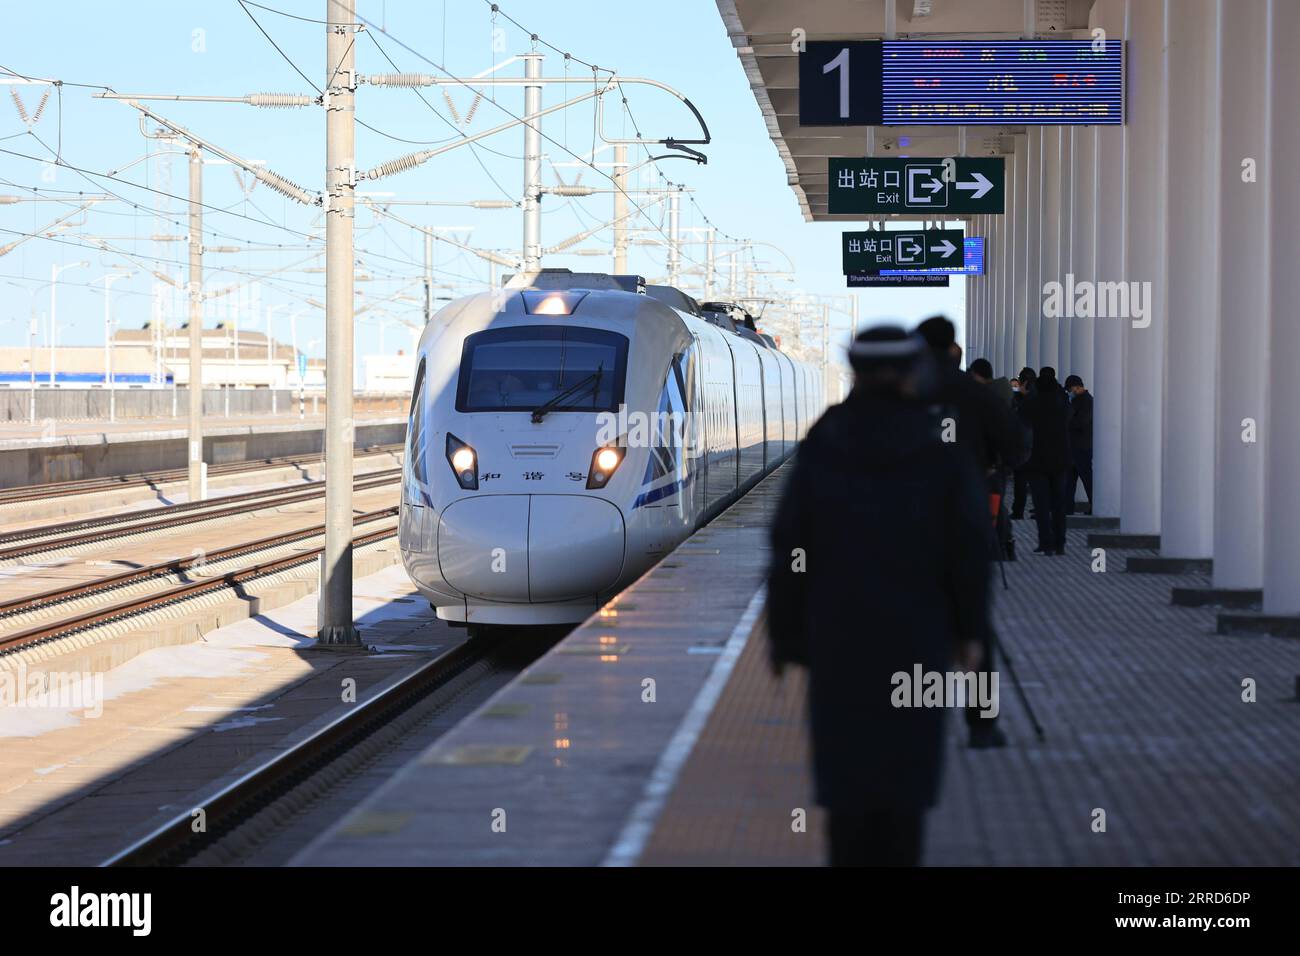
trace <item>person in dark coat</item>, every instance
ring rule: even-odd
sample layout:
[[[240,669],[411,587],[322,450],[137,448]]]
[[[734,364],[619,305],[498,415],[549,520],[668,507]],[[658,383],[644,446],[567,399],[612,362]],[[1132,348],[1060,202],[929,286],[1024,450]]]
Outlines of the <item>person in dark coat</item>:
[[[1038,544],[1035,553],[1051,555],[1065,554],[1066,532],[1066,488],[1070,459],[1068,431],[1069,402],[1064,391],[1057,382],[1054,369],[1047,365],[1038,374],[1035,393],[1026,400],[1023,409],[1033,433],[1031,454],[1025,466],[1036,513]]]
[[[920,324],[915,330],[930,346],[940,370],[934,400],[940,407],[941,421],[953,420],[956,444],[973,457],[979,475],[984,476],[1001,461],[1014,468],[1026,458],[1025,435],[1011,409],[999,400],[996,394],[957,366],[961,350],[955,343],[955,327],[943,316],[933,316]]]
[[[1069,375],[1065,381],[1065,389],[1070,398],[1070,407],[1068,427],[1072,466],[1068,481],[1067,514],[1073,514],[1075,510],[1075,491],[1077,482],[1081,480],[1088,502],[1088,514],[1092,514],[1093,492],[1092,486],[1093,412],[1093,398],[1078,375]]]
[[[1024,427],[1029,428],[1024,411],[1025,402],[1034,393],[1036,386],[1036,374],[1032,368],[1024,367],[1018,376],[1016,392],[1013,396],[1012,407]],[[1028,498],[1028,473],[1022,465],[1014,470],[1013,479],[1013,499],[1010,518],[1014,520],[1023,520],[1025,504]]]
[[[772,556],[767,593],[771,663],[778,674],[788,662],[808,667],[814,780],[817,802],[827,808],[831,865],[916,865],[920,859],[925,811],[937,801],[944,745],[944,708],[896,705],[899,674],[951,671],[955,658],[968,668],[977,666],[988,627],[988,512],[971,458],[944,440],[922,394],[934,363],[921,339],[892,326],[861,332],[850,349],[856,387],[817,421],[801,445],[771,531]]]

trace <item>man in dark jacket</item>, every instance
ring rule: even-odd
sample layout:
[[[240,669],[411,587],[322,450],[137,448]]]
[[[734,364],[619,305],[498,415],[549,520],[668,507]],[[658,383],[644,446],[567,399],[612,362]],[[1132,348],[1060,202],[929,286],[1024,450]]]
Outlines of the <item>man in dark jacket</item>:
[[[1031,454],[1025,466],[1036,513],[1038,544],[1035,553],[1050,555],[1064,555],[1066,539],[1066,488],[1070,459],[1068,431],[1069,403],[1064,391],[1057,382],[1054,368],[1046,365],[1038,374],[1035,393],[1026,400],[1023,409],[1033,433]]]
[[[1006,494],[1007,480],[1013,470],[1012,464],[1000,460],[993,456],[989,481],[990,494],[996,495],[998,504],[995,522],[997,537],[1001,551],[998,560],[1015,560],[1015,541],[1009,514],[1009,504]],[[986,359],[980,358],[970,363],[968,374],[973,380],[991,391],[1006,408],[1011,409],[1014,395],[1010,382],[1004,377],[995,379],[991,363]],[[1019,423],[1018,417],[1014,419]]]
[[[1067,502],[1067,515],[1075,512],[1075,490],[1077,481],[1082,481],[1088,502],[1088,514],[1092,513],[1093,492],[1092,487],[1092,452],[1093,398],[1078,375],[1069,375],[1065,381],[1065,388],[1070,398],[1070,407],[1068,427],[1072,464],[1068,485]]]
[[[1032,368],[1026,367],[1021,370],[1017,382],[1017,386],[1012,403],[1013,410],[1026,428],[1029,427],[1024,411],[1025,403],[1034,392],[1036,387],[1036,374]],[[1023,464],[1015,469],[1013,479],[1013,499],[1011,513],[1011,520],[1023,520],[1024,510],[1028,494],[1028,474]]]
[[[967,667],[975,667],[988,630],[988,513],[970,457],[939,437],[939,427],[922,396],[930,357],[922,340],[892,326],[862,332],[849,351],[857,382],[846,401],[827,410],[802,443],[771,532],[772,562],[768,579],[768,623],[774,669],[791,662],[809,667],[810,709],[816,799],[827,808],[832,865],[915,865],[920,859],[925,811],[936,802],[942,766],[945,708],[897,703],[898,675],[950,671],[955,656]]]

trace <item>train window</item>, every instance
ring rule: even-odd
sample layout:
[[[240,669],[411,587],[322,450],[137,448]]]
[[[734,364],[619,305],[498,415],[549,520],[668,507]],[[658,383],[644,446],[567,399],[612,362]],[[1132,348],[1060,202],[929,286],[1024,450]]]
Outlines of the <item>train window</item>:
[[[683,398],[686,412],[692,411],[696,369],[695,349],[693,346],[674,356],[672,366],[679,390]]]
[[[623,398],[629,340],[621,334],[593,328],[566,326],[520,326],[483,330],[465,338],[457,388],[456,409],[462,412],[497,412],[530,411],[570,389],[581,386],[555,410],[616,411]]]

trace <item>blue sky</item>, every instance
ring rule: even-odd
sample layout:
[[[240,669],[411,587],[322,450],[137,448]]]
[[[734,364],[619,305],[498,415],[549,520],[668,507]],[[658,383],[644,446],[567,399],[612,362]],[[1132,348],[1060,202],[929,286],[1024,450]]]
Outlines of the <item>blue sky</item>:
[[[97,193],[107,189],[129,201],[98,205],[81,226],[58,232],[58,241],[32,239],[0,258],[0,345],[26,344],[28,310],[48,313],[51,264],[90,263],[63,273],[58,298],[59,343],[92,344],[103,341],[103,274],[118,268],[137,272],[112,286],[114,312],[124,327],[138,327],[151,315],[153,279],[145,265],[182,278],[183,243],[127,240],[184,231],[184,203],[187,172],[183,158],[171,159],[171,182],[162,179],[166,158],[138,164],[121,175],[153,192],[96,177],[160,148],[141,137],[135,110],[72,83],[112,86],[117,92],[240,95],[253,92],[314,92],[260,31],[250,12],[285,54],[317,85],[323,85],[324,53],[323,0],[269,0],[264,4],[293,17],[234,0],[132,0],[127,4],[63,0],[57,3],[8,5],[7,44],[0,65],[19,74],[65,80],[29,133],[6,89],[1,89],[0,194],[31,195],[23,186]],[[677,87],[699,107],[713,136],[704,167],[678,160],[659,165],[664,175],[695,190],[682,206],[684,226],[715,225],[721,233],[778,244],[797,265],[793,288],[843,294],[839,260],[840,224],[805,224],[715,7],[709,0],[663,0],[654,4],[584,0],[507,0],[500,8],[541,39],[583,61]],[[437,73],[421,56],[460,76],[471,76],[531,47],[530,36],[477,0],[358,0],[358,14],[380,27],[358,37],[357,69],[364,74],[398,70]],[[269,110],[236,104],[156,103],[157,112],[315,192],[323,181],[323,117],[321,109]],[[361,185],[360,190],[428,200],[517,199],[521,189],[521,127],[483,141],[484,148],[461,147],[407,173]],[[204,181],[206,212],[205,245],[300,245],[316,223],[318,212],[281,198],[260,184],[247,195],[229,167],[208,166]],[[360,88],[356,117],[378,130],[357,129],[357,165],[368,169],[422,147],[398,140],[428,142],[456,135],[442,91]],[[286,272],[270,277],[252,301],[244,289],[211,304],[209,324],[250,303],[261,314],[275,305],[276,337],[287,337],[284,316],[299,309],[299,344],[322,354],[323,313],[303,300],[321,297],[319,273]],[[374,279],[357,286],[376,299],[391,294],[420,272],[422,242],[410,229],[358,214],[357,244]],[[477,246],[517,250],[521,231],[519,210],[408,207],[397,212],[419,224],[474,227],[469,240]],[[939,310],[958,318],[964,281],[954,277],[951,289],[860,293],[863,324],[896,316],[910,321]],[[628,86],[627,93],[636,125],[645,136],[696,137],[694,120],[678,101],[660,92]],[[611,196],[544,200],[543,243],[548,246],[612,216]],[[568,162],[592,149],[594,111],[585,104],[544,119],[545,150],[551,163]],[[309,253],[290,248],[210,255],[208,290],[246,283],[256,270],[291,265]],[[47,202],[0,206],[0,246],[48,223],[67,209]],[[487,278],[487,263],[440,243],[435,258],[440,280],[467,289]],[[662,271],[662,249],[643,245],[632,250],[631,269],[651,275]],[[510,118],[490,101],[483,101],[465,131],[477,132]],[[358,356],[379,350],[380,328],[374,317],[358,322]],[[605,115],[608,135],[634,134],[632,123],[612,100]],[[609,259],[554,256],[546,265],[605,270]],[[82,232],[104,237],[135,260],[80,246]],[[515,115],[522,113],[522,90],[499,88],[500,105]],[[564,56],[543,46],[546,76],[566,74]],[[394,319],[418,320],[415,302],[389,304]],[[17,86],[29,117],[44,88]],[[384,341],[389,352],[406,341],[400,326],[390,325]],[[451,94],[456,112],[463,120],[472,96],[460,89]],[[759,249],[759,260],[784,270],[781,256]],[[53,151],[86,174],[46,163]],[[636,223],[656,236],[661,213]],[[568,74],[590,76],[590,69],[571,60]],[[588,168],[581,183],[609,186]],[[549,87],[544,102],[557,102],[559,87]],[[608,245],[608,231],[585,243]],[[240,327],[254,321],[245,309]],[[544,181],[556,181],[548,163]]]

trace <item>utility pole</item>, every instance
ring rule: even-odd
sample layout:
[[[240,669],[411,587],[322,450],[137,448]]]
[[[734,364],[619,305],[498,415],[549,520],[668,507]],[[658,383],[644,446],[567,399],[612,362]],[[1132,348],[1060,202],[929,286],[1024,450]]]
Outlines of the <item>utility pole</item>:
[[[305,362],[300,357],[296,332],[296,321],[301,312],[300,310],[290,314],[291,343],[294,365],[298,378],[298,404],[300,421],[305,419],[305,411],[303,390],[304,386],[304,370]]]
[[[189,350],[188,494],[190,502],[206,498],[206,465],[203,459],[202,418],[203,408],[202,349],[202,180],[203,162],[201,152],[197,146],[192,146],[189,152]]]
[[[322,564],[322,593],[318,640],[323,645],[360,645],[360,635],[352,621],[353,562],[352,547],[353,522],[352,501],[354,426],[353,416],[354,254],[355,130],[354,121],[356,73],[354,52],[355,22],[354,0],[326,0],[326,247],[326,528]]]
[[[542,97],[542,84],[532,83],[524,86],[525,102],[523,226],[522,272],[537,272],[541,267],[541,232],[540,209],[541,181],[541,147],[540,116]],[[531,53],[523,56],[526,80],[538,80],[542,74],[543,54]]]
[[[36,373],[35,366],[36,344],[38,325],[33,308],[31,313],[29,326],[30,342],[29,364],[30,380],[29,423],[34,425],[36,420]]]
[[[708,227],[706,235],[706,258],[704,288],[705,300],[712,300],[714,296],[715,249],[714,249],[716,228]]]
[[[627,176],[626,145],[620,144],[614,147],[615,156],[614,163],[614,185],[613,266],[613,274],[627,274],[628,229],[627,223],[628,215]]]
[[[52,389],[56,383],[56,357],[57,325],[57,299],[58,277],[63,271],[90,265],[86,260],[61,266],[57,264],[51,264],[51,296],[48,328],[49,358],[49,385]]]
[[[738,295],[738,265],[739,251],[730,254],[729,273],[729,300],[734,303]]]
[[[681,250],[680,243],[680,190],[674,187],[669,194],[669,208],[668,212],[669,226],[668,271],[668,285],[675,287],[679,284]]]
[[[821,310],[822,315],[821,358],[821,363],[823,383],[823,402],[829,402],[829,313],[830,309],[828,305],[822,305]]]
[[[426,325],[430,322],[433,314],[433,237],[431,232],[425,232],[423,236],[424,242],[425,297],[424,314]]]
[[[111,286],[117,280],[128,277],[132,273],[115,272],[104,275],[105,291],[104,316],[104,340],[105,384],[109,397],[109,422],[115,422],[115,399],[116,391],[113,372],[112,349]]]

